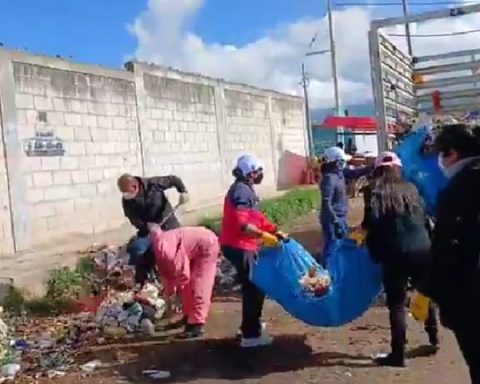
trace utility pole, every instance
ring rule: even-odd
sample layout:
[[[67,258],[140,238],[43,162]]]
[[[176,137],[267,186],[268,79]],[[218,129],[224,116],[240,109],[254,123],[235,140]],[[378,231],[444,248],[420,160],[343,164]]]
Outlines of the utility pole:
[[[408,12],[408,0],[402,0],[403,16],[404,14],[405,20],[405,30],[407,42],[408,53],[411,58],[413,57],[412,43],[411,40],[410,26],[407,18],[408,18],[409,13]]]
[[[338,79],[337,66],[336,53],[334,32],[333,21],[332,9],[332,5],[331,0],[327,0],[327,10],[329,29],[330,48],[331,58],[331,66],[333,81],[334,91],[335,105],[336,115],[340,114],[340,103],[339,90]]]
[[[308,89],[309,81],[306,74],[305,64],[302,62],[302,79],[300,83],[303,89],[304,94],[305,106],[305,120],[307,128],[307,133],[309,148],[309,156],[311,157],[315,155],[314,150],[313,137],[310,112],[309,101]]]

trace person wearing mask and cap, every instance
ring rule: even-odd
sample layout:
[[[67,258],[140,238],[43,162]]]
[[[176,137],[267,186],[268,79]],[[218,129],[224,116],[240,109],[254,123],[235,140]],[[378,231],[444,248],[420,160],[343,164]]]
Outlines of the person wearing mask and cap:
[[[335,249],[339,240],[347,234],[348,230],[347,216],[348,210],[348,203],[347,188],[345,178],[356,178],[367,175],[373,170],[373,166],[364,167],[356,169],[349,169],[346,167],[350,157],[340,148],[335,146],[327,149],[324,155],[324,162],[321,167],[322,177],[320,183],[321,200],[320,223],[322,228],[323,240],[323,250],[321,258],[321,262],[325,266],[331,254]]]
[[[377,157],[372,178],[369,184],[364,191],[364,216],[362,228],[366,233],[366,244],[370,254],[374,261],[382,265],[384,274],[383,278],[387,304],[390,315],[391,343],[391,353],[377,356],[376,363],[383,366],[403,367],[405,363],[406,325],[406,310],[407,290],[409,279],[413,282],[414,287],[422,281],[426,274],[430,260],[430,238],[425,223],[425,213],[422,200],[415,186],[402,179],[402,162],[394,152],[383,152]],[[438,348],[438,331],[436,313],[431,302],[425,327],[434,354]]]
[[[429,270],[430,274],[422,293],[434,300],[439,307],[442,324],[453,331],[470,371],[472,384],[480,384],[480,312],[476,306],[480,303],[480,126],[455,125],[441,127],[434,140],[434,146],[438,154],[438,164],[449,181],[438,197],[432,245],[432,260]]]
[[[119,177],[117,182],[118,188],[122,195],[122,205],[125,215],[130,222],[137,230],[137,236],[130,241],[128,245],[127,250],[130,256],[130,263],[137,266],[137,280],[145,280],[144,272],[142,268],[141,256],[145,254],[149,249],[150,245],[148,223],[154,223],[161,224],[162,231],[180,227],[180,224],[173,211],[173,209],[165,193],[168,189],[175,188],[180,195],[178,204],[182,205],[188,202],[188,195],[187,190],[182,180],[178,177],[173,175],[144,178],[128,174],[124,174]]]
[[[220,243],[223,254],[234,266],[241,280],[242,288],[242,300],[241,347],[250,348],[270,345],[272,340],[263,329],[261,318],[265,295],[249,279],[250,270],[259,250],[260,241],[270,242],[272,238],[276,240],[275,235],[282,237],[285,236],[277,231],[277,226],[269,221],[265,215],[259,211],[259,199],[253,187],[263,181],[263,165],[252,155],[243,155],[238,160],[233,172],[234,180],[225,197],[220,237]]]

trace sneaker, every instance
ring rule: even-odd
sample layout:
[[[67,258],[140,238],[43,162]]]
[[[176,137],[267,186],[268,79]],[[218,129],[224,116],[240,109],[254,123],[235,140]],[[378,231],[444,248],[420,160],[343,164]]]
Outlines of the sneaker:
[[[204,328],[203,324],[187,324],[184,330],[179,336],[180,339],[192,339],[201,337],[204,333]]]
[[[406,366],[404,358],[393,354],[394,353],[389,353],[391,354],[379,354],[373,359],[375,364],[379,366],[390,367],[400,368],[404,368]]]
[[[263,347],[271,345],[273,342],[273,338],[269,336],[264,332],[263,331],[262,335],[256,338],[243,338],[241,341],[241,347],[244,348],[252,348]]]
[[[241,340],[242,338],[242,332],[240,328],[239,328],[236,333],[236,339]],[[261,330],[262,334],[265,332],[266,328],[266,324],[267,323],[263,322],[261,324]]]

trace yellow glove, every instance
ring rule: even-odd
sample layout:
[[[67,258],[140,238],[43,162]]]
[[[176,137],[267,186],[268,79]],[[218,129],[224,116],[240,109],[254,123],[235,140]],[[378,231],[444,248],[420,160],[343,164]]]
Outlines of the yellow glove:
[[[365,244],[366,235],[366,231],[359,229],[356,230],[351,232],[349,238],[356,241],[357,246],[359,246],[359,247]]]
[[[279,240],[276,236],[272,234],[267,232],[263,232],[261,238],[262,243],[266,246],[273,247],[278,246],[279,244]]]
[[[410,311],[415,320],[421,323],[425,324],[428,317],[428,313],[430,304],[430,299],[419,292],[415,292],[411,299],[410,307]]]

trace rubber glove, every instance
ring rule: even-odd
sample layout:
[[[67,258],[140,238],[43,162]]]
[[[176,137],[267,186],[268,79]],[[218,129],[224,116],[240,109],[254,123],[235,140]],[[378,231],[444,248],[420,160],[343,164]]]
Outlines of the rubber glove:
[[[267,232],[263,232],[261,237],[262,243],[266,246],[274,247],[279,245],[279,240],[276,236],[272,234]]]
[[[349,238],[356,241],[357,246],[363,246],[365,243],[366,235],[366,231],[365,231],[361,229],[356,229],[350,234]]]
[[[186,192],[184,192],[180,194],[179,199],[179,205],[185,205],[189,200],[189,194]]]

